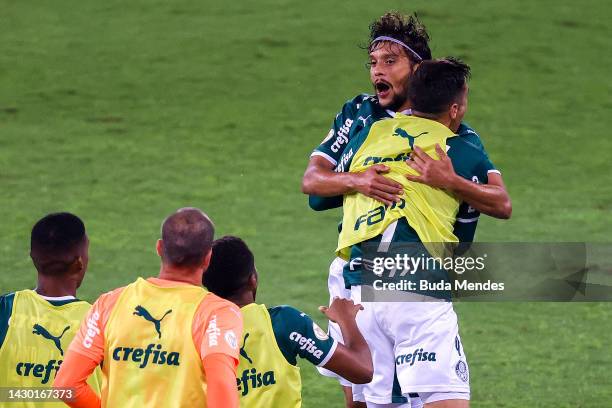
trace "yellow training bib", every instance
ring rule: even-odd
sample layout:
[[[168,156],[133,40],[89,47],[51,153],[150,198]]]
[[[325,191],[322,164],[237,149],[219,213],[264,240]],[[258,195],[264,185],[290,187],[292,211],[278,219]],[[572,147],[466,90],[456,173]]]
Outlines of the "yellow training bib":
[[[389,167],[391,171],[384,176],[401,184],[403,188],[400,202],[387,207],[377,201],[362,194],[357,193],[345,195],[343,205],[343,221],[337,249],[338,255],[345,255],[347,249],[353,245],[382,234],[391,223],[405,216],[423,243],[438,243],[459,242],[453,231],[453,227],[460,201],[446,191],[407,180],[405,174],[419,174],[404,162],[417,145],[436,160],[435,144],[439,144],[444,150],[447,138],[454,136],[453,132],[439,122],[413,116],[398,115],[393,119],[381,120],[373,125],[364,141],[353,156],[350,167],[350,172],[361,172],[375,164],[381,163]],[[434,250],[432,255],[443,255],[434,248],[428,248]]]
[[[176,408],[206,407],[206,382],[202,363],[192,337],[192,323],[198,307],[208,292],[202,287],[183,285],[168,287],[157,286],[140,278],[123,290],[115,304],[105,328],[104,382],[102,392],[102,407],[143,408],[171,407]]]
[[[240,406],[244,408],[301,408],[301,380],[299,368],[289,363],[280,350],[274,334],[270,316],[265,306],[252,303],[241,308],[244,322],[243,341],[241,345],[239,364],[237,372],[238,389],[240,394]]]
[[[91,305],[84,301],[75,301],[59,306],[53,305],[32,290],[15,291],[12,313],[10,317],[8,331],[0,351],[0,386],[5,387],[24,387],[51,388],[55,377],[70,343],[75,335],[84,316],[90,309]],[[18,402],[4,403],[0,402],[0,407],[26,407],[30,408],[49,407],[67,407],[63,402]],[[96,370],[88,382],[98,394],[100,390],[100,371]]]

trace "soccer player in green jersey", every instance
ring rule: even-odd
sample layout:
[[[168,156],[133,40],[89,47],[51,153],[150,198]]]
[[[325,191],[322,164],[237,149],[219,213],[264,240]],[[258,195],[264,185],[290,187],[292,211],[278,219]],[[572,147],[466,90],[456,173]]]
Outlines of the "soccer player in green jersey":
[[[378,162],[385,162],[392,168],[388,175],[403,186],[402,204],[370,211],[380,205],[373,198],[353,194],[345,197],[343,227],[339,241],[339,249],[350,247],[350,260],[344,269],[345,284],[351,288],[351,299],[362,303],[362,259],[364,245],[387,246],[393,243],[422,243],[427,247],[430,242],[457,242],[452,233],[452,218],[460,204],[449,192],[421,184],[423,176],[418,174],[434,160],[429,156],[436,155],[454,172],[447,178],[460,177],[459,185],[477,177],[486,182],[489,173],[494,167],[482,151],[455,134],[467,108],[467,81],[470,71],[468,66],[454,58],[423,62],[416,71],[407,91],[413,107],[413,116],[401,116],[376,123],[360,132],[348,146],[354,152],[347,161],[346,171],[357,171]],[[373,352],[374,380],[365,386],[353,385],[353,394],[356,400],[366,400],[368,407],[404,407],[392,400],[395,375],[404,395],[417,393],[427,408],[468,408],[470,396],[468,365],[458,332],[457,317],[449,301],[437,301],[427,292],[425,301],[408,303],[365,301],[364,312],[358,316],[358,324]],[[406,166],[405,157],[414,152],[413,159]],[[362,213],[375,214],[366,223]],[[447,300],[443,293],[438,299]]]
[[[253,254],[241,238],[227,236],[214,241],[210,265],[203,277],[203,284],[213,293],[233,302],[241,308],[244,321],[244,332],[240,347],[240,357],[237,380],[241,399],[241,408],[267,408],[272,407],[297,408],[301,406],[301,381],[296,358],[300,357],[319,367],[324,367],[356,383],[366,383],[372,380],[372,363],[370,351],[363,337],[357,328],[355,318],[362,307],[347,299],[337,299],[321,310],[328,318],[339,325],[345,340],[344,345],[330,337],[306,314],[290,306],[279,306],[268,308],[264,305],[255,303],[259,278],[256,270]]]
[[[428,34],[424,25],[414,16],[403,16],[398,13],[387,13],[370,25],[370,44],[368,48],[370,79],[375,91],[374,95],[362,94],[346,102],[333,121],[332,127],[322,143],[313,151],[302,181],[302,191],[312,196],[332,197],[357,192],[376,199],[387,205],[398,200],[397,195],[401,193],[401,186],[383,175],[390,169],[382,163],[360,173],[344,173],[337,171],[342,167],[348,142],[364,128],[377,121],[393,117],[397,112],[410,113],[410,103],[405,94],[411,75],[420,62],[431,59]],[[500,173],[492,174],[486,186],[461,186],[449,185],[448,189],[463,199],[455,229],[462,242],[472,241],[480,212],[499,218],[510,218],[511,204]],[[485,151],[477,133],[464,122],[457,130],[458,135]],[[430,173],[442,174],[446,169],[440,164],[428,169]]]
[[[386,205],[398,200],[398,196],[401,192],[401,185],[383,175],[390,169],[382,162],[360,173],[341,172],[350,154],[349,142],[364,128],[377,121],[394,117],[397,112],[410,113],[410,103],[405,95],[411,74],[421,61],[431,59],[428,34],[422,23],[414,16],[405,17],[397,13],[387,13],[370,25],[370,44],[368,48],[370,79],[375,91],[374,95],[362,94],[346,102],[335,118],[328,134],[312,154],[302,182],[302,191],[310,196],[313,209],[321,209],[317,196],[336,197],[337,204],[342,202],[342,194],[357,192],[376,199]],[[487,185],[457,185],[448,178],[445,187],[464,200],[459,209],[453,232],[461,242],[471,242],[474,236],[480,211],[495,217],[506,218],[510,216],[512,207],[501,176],[497,170],[492,169]],[[330,298],[350,296],[344,288],[343,271],[346,261],[339,257],[330,264],[328,283]],[[426,166],[421,182],[427,183],[443,178],[448,169],[441,160]],[[485,152],[478,134],[463,122],[457,130],[459,136]],[[351,406],[349,384],[340,379],[347,397],[347,406]],[[341,335],[332,322],[329,329],[331,335],[341,339]]]

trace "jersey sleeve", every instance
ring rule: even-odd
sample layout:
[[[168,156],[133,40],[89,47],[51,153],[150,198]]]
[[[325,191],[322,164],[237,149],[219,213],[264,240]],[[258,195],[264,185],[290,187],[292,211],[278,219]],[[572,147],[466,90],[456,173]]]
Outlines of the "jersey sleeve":
[[[15,295],[14,293],[10,293],[0,297],[0,347],[1,347],[7,334],[9,325],[9,321],[12,314],[12,311]]]
[[[483,150],[483,156],[476,169],[476,173],[479,180],[482,180],[483,183],[488,183],[488,174],[493,173],[501,174],[501,173],[490,160]]]
[[[479,135],[471,126],[464,122],[462,122],[459,127],[457,133],[461,138],[479,148],[486,152],[482,143],[482,141]]]
[[[359,105],[364,100],[364,95],[360,95],[348,101],[343,105],[342,109],[336,116],[328,133],[319,146],[315,148],[311,156],[322,156],[335,166],[337,165],[344,150],[350,139],[350,131],[359,109]]]
[[[480,214],[477,210],[473,209],[473,213],[468,211],[472,208],[466,203],[462,203],[455,222],[453,232],[458,239],[460,243],[469,243],[473,242]]]
[[[243,326],[242,314],[237,306],[227,301],[220,299],[210,303],[205,298],[195,315],[192,327],[194,341],[198,348],[201,360],[210,355],[215,353],[219,353],[227,355],[233,358],[237,364],[239,356],[239,343],[238,339],[242,338]]]
[[[305,359],[317,366],[324,366],[329,360],[335,351],[337,346],[337,342],[318,326],[309,316],[290,306],[280,306],[269,309],[269,311],[276,340],[281,351],[289,363],[295,365],[297,362],[297,356]]]
[[[104,334],[105,328],[111,312],[121,293],[124,288],[118,288],[99,297],[85,316],[79,328],[68,349],[79,354],[83,355],[99,364],[102,362],[104,355],[104,345],[105,341]]]
[[[476,183],[485,184],[488,182],[488,174],[492,171],[497,171],[489,158],[476,133],[470,129],[471,133],[465,136],[460,133],[458,137],[449,138],[447,141],[449,157],[457,174],[466,179]],[[461,203],[457,214],[453,232],[462,243],[468,243],[473,242],[480,214],[477,210],[464,202]],[[462,127],[466,126],[462,123]]]
[[[309,204],[310,208],[316,211],[322,211],[341,207],[343,204],[343,196],[322,197],[314,195],[309,195]]]

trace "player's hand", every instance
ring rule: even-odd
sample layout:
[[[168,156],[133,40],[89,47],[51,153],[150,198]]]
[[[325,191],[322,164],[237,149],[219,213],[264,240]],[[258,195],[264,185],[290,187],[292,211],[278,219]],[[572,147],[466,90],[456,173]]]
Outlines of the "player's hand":
[[[450,159],[440,145],[436,143],[436,151],[440,159],[436,161],[426,153],[419,147],[415,146],[410,160],[405,161],[409,166],[420,174],[417,176],[409,174],[405,176],[408,180],[428,185],[432,187],[447,189],[451,188],[454,178],[457,177]]]
[[[382,175],[389,172],[390,168],[382,164],[375,164],[363,172],[359,173],[354,173],[354,189],[359,192],[369,197],[381,202],[387,206],[400,201],[400,196],[403,192],[402,185]]]
[[[352,300],[348,299],[334,298],[330,306],[329,307],[321,306],[319,308],[320,311],[327,316],[330,321],[338,323],[348,320],[355,320],[357,313],[361,310],[363,310],[363,306],[359,304],[355,304]]]

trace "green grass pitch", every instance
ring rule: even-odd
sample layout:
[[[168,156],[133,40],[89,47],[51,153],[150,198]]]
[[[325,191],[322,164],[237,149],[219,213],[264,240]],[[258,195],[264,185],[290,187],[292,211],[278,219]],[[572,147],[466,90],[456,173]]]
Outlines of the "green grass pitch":
[[[612,228],[612,175],[609,158],[612,147],[609,122],[612,88],[610,46],[612,6],[602,1],[402,1],[194,1],[0,1],[0,220],[0,293],[33,286],[35,272],[28,258],[29,230],[33,222],[48,211],[67,210],[84,217],[91,239],[91,264],[79,296],[92,302],[100,293],[159,271],[154,248],[162,218],[178,207],[192,205],[205,209],[216,223],[219,233],[243,236],[254,250],[261,279],[260,301],[270,305],[288,303],[306,311],[323,323],[315,307],[327,301],[326,276],[333,249],[338,212],[319,214],[310,211],[299,185],[310,151],[323,139],[334,116],[345,100],[369,89],[364,51],[357,46],[367,41],[367,23],[387,10],[418,11],[431,32],[434,56],[456,55],[466,60],[474,69],[467,121],[479,131],[493,161],[502,170],[515,206],[512,220],[505,222],[482,217],[477,238],[481,241],[609,241]],[[488,303],[457,305],[461,331],[470,363],[473,407],[606,407],[612,402],[612,347],[610,343],[612,312],[611,304]],[[304,407],[342,407],[341,392],[333,381],[319,377],[308,364],[302,364]]]

